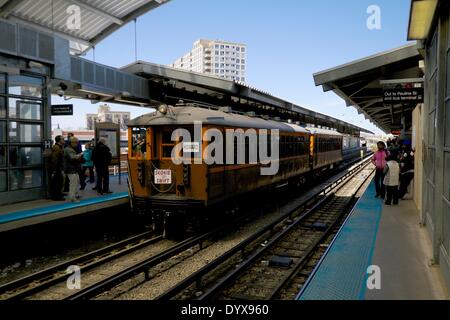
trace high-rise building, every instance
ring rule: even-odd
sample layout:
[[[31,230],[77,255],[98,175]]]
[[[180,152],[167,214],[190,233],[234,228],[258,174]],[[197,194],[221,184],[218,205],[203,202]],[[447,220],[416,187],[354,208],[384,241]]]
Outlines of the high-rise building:
[[[122,131],[127,129],[127,124],[129,123],[131,116],[130,112],[125,112],[111,111],[110,105],[109,107],[107,104],[99,106],[97,114],[87,114],[86,117],[87,124],[86,126],[88,130],[94,130],[95,126],[95,122],[108,122],[119,123],[120,122]]]
[[[212,75],[226,79],[241,82],[246,82],[246,59],[247,49],[245,44],[236,43],[214,40],[202,40],[195,41],[192,51],[188,53],[181,58],[177,59],[171,66],[175,68]]]

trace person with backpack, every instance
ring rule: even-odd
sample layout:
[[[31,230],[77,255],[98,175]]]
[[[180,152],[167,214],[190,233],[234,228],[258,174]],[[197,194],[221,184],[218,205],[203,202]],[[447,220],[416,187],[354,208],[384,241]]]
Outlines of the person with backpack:
[[[374,154],[372,158],[372,162],[376,168],[375,180],[376,192],[376,198],[381,197],[383,200],[385,196],[385,190],[383,182],[384,176],[384,171],[386,164],[386,158],[389,154],[387,150],[386,151],[386,146],[384,142],[381,141],[377,143],[378,150]]]
[[[384,184],[386,188],[386,198],[385,205],[391,205],[393,200],[393,205],[398,205],[399,201],[399,191],[398,193],[400,174],[400,167],[395,156],[390,154],[386,159],[387,163],[384,169]]]

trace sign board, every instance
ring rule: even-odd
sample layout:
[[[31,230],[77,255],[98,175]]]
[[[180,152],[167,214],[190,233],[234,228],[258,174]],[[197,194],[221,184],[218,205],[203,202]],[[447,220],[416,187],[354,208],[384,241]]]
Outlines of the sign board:
[[[413,103],[415,104],[424,102],[424,88],[405,87],[407,88],[387,88],[383,89],[383,104],[404,104]]]
[[[401,131],[399,130],[393,130],[392,129],[391,134],[395,136],[400,136],[401,135]]]
[[[106,141],[106,145],[110,148],[112,156],[112,165],[118,165],[120,162],[120,125],[114,123],[104,122],[95,123],[95,137],[96,143],[100,138],[104,138]]]
[[[46,139],[48,140],[43,140],[42,146],[44,150],[52,149],[53,144],[51,139]]]
[[[183,153],[199,153],[200,151],[200,143],[198,142],[184,142],[183,145]]]
[[[51,108],[51,115],[54,116],[73,116],[73,104],[62,104],[60,105],[52,105]]]
[[[391,130],[402,130],[404,129],[404,125],[400,123],[400,124],[398,123],[394,123],[396,124],[391,124],[390,127]]]
[[[155,184],[166,185],[168,185],[172,184],[172,174],[171,170],[155,170],[154,173],[154,178]]]

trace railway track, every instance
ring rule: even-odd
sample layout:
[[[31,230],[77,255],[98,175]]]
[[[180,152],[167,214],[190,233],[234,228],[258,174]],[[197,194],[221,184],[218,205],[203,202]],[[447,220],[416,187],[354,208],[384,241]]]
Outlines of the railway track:
[[[175,299],[224,299],[247,300],[292,299],[300,290],[336,233],[354,204],[356,196],[372,174],[374,169],[366,161],[323,190],[324,197],[317,201],[309,208],[303,207],[293,209],[285,219],[277,222],[258,231],[251,237],[158,297],[162,300]],[[278,226],[278,231],[274,231]]]
[[[156,246],[164,240],[160,237],[146,239],[150,234],[146,233],[96,251],[53,267],[9,283],[0,287],[0,299],[60,299],[69,300],[92,299],[113,288],[141,274],[145,276],[143,282],[151,280],[150,270],[170,260],[178,257],[188,251],[201,251],[226,231],[234,228],[245,220],[251,219],[251,215],[233,221],[214,230],[201,235],[192,237],[173,245],[167,245],[144,255],[139,259],[131,259],[127,264],[119,263],[120,267],[116,268],[114,261],[147,247]],[[255,250],[258,246],[258,240],[268,233],[273,234],[286,226],[286,220],[289,225],[296,215],[302,212],[311,211],[311,205],[315,203],[314,207],[323,204],[327,200],[334,189],[347,180],[365,165],[364,160],[339,176],[332,182],[291,210],[257,232],[230,251],[228,255],[233,251]],[[72,265],[78,265],[83,276],[83,287],[79,290],[68,290],[65,285],[68,277],[67,268]],[[110,270],[100,271],[101,277],[91,277],[86,281],[86,273],[105,267],[108,262]],[[162,298],[167,297],[184,286],[187,281],[183,281],[181,285],[163,295]],[[196,276],[195,274],[185,280],[190,281]],[[224,261],[227,254],[221,257]],[[193,280],[199,283],[202,280]],[[206,268],[211,268],[211,263]]]
[[[61,283],[65,283],[68,277],[68,268],[72,266],[76,266],[80,268],[80,272],[87,272],[105,264],[130,254],[144,248],[151,246],[163,240],[161,236],[154,236],[153,232],[148,231],[129,238],[97,250],[93,251],[81,256],[65,261],[61,263],[37,272],[7,283],[0,286],[0,300],[6,300],[25,299],[57,285]]]

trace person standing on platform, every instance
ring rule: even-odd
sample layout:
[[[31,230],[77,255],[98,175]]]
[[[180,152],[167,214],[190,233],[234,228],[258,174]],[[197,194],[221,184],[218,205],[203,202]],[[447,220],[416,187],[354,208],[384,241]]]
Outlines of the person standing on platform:
[[[410,148],[406,147],[401,157],[400,164],[400,177],[399,198],[402,199],[405,197],[408,188],[411,182],[414,178],[414,153]]]
[[[111,164],[112,156],[110,149],[106,144],[106,140],[104,138],[100,138],[98,142],[93,150],[92,155],[92,160],[94,164],[97,175],[97,184],[96,188],[99,195],[108,194],[112,193],[109,188],[109,165]]]
[[[385,205],[391,205],[393,200],[393,205],[398,205],[399,201],[399,197],[398,190],[399,186],[400,168],[395,156],[390,154],[386,159],[387,162],[384,171],[385,176],[384,179],[384,184],[386,187],[386,200]]]
[[[375,165],[376,169],[375,179],[376,193],[376,198],[380,197],[384,199],[385,194],[385,190],[383,182],[384,176],[384,169],[386,165],[386,158],[389,154],[387,150],[386,151],[386,146],[384,142],[381,141],[377,143],[378,151],[376,151],[372,159],[372,163]]]
[[[83,153],[77,154],[76,150],[79,143],[78,139],[72,137],[70,145],[64,149],[64,170],[69,180],[69,200],[73,202],[79,202],[78,188],[81,169],[81,165]]]
[[[51,199],[55,201],[60,201],[65,200],[62,193],[63,189],[63,156],[64,152],[63,147],[63,137],[58,135],[55,139],[55,144],[53,145],[49,161],[49,190]]]
[[[85,144],[85,150],[83,154],[83,157],[85,161],[83,165],[82,164],[83,170],[83,181],[87,180],[86,179],[86,171],[89,171],[89,183],[91,183],[91,184],[95,182],[94,169],[94,165],[92,159],[92,151],[93,149],[90,143],[86,143],[88,144]]]

